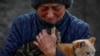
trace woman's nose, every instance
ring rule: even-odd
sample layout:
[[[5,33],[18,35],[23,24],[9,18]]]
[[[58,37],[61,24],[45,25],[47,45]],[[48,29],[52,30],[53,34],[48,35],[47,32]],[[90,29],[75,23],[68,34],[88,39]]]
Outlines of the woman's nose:
[[[47,17],[50,18],[54,17],[54,13],[52,9],[50,9],[49,11],[48,9]]]

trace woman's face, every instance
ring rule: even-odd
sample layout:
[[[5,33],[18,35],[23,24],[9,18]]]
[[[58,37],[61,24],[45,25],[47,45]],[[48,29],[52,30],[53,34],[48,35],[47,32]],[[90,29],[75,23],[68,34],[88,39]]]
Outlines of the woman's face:
[[[37,11],[41,19],[48,23],[53,24],[54,24],[60,20],[61,20],[65,13],[66,9],[64,5],[63,4],[53,3],[45,3],[47,4],[43,4],[39,6],[38,5]]]

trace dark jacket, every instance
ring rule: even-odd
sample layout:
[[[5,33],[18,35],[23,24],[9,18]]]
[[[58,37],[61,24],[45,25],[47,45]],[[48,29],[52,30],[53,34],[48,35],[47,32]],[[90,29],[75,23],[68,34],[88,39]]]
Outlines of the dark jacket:
[[[52,25],[41,20],[37,13],[35,12],[36,13],[25,14],[20,16],[15,19],[13,23],[9,33],[5,44],[2,50],[1,55],[2,56],[14,56],[14,55],[16,52],[22,45],[31,41],[34,41],[36,36],[41,30],[45,28],[49,28],[53,26]],[[58,24],[55,24],[56,28],[61,32],[61,42],[64,43],[70,43],[75,40],[80,39],[84,39],[90,37],[90,34],[89,25],[83,21],[74,16],[73,16],[70,14],[66,12],[62,20],[56,23]],[[57,49],[57,56],[63,56],[63,55],[59,49]]]

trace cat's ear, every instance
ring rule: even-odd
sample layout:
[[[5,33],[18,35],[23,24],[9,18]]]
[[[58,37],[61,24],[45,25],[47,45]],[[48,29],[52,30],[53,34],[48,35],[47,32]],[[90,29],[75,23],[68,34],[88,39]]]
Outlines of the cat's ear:
[[[94,44],[96,40],[96,38],[94,37],[90,37],[89,40],[91,42],[94,46]]]
[[[86,46],[86,45],[85,41],[80,42],[74,43],[74,47],[77,48],[82,48]]]
[[[86,45],[85,41],[81,41],[83,42],[80,42],[79,46],[80,48],[84,48]]]

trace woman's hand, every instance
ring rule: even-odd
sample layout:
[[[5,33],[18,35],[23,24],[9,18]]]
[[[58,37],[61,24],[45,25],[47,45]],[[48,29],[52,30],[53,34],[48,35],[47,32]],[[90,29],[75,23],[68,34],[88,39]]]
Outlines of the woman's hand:
[[[55,28],[52,28],[51,31],[51,35],[47,33],[46,29],[43,29],[42,32],[38,33],[40,34],[36,36],[36,40],[38,40],[33,42],[44,54],[44,55],[49,56],[56,56],[56,44],[57,38],[55,34]]]

